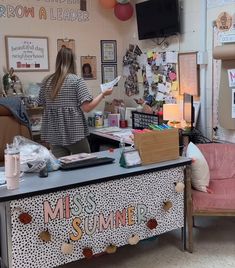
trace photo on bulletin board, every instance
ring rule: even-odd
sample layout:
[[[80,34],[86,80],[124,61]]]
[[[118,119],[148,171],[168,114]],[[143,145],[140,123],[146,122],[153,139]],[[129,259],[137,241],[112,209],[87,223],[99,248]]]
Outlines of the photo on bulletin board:
[[[63,47],[70,48],[73,52],[74,55],[75,53],[75,40],[71,39],[57,39],[57,51],[58,51]]]
[[[16,71],[24,72],[25,71],[49,71],[49,62],[48,41],[48,37],[37,37],[15,36],[6,36],[5,39],[6,49],[6,53],[7,69],[13,68],[15,72]]]
[[[81,76],[82,76],[84,80],[88,80],[97,79],[97,69],[96,56],[81,56]]]
[[[115,79],[117,76],[117,64],[102,64],[101,68],[102,70],[102,83],[106,83],[111,81]],[[114,85],[117,86],[117,85],[118,84]]]
[[[117,61],[117,45],[116,40],[101,40],[101,59],[102,63],[116,63]]]

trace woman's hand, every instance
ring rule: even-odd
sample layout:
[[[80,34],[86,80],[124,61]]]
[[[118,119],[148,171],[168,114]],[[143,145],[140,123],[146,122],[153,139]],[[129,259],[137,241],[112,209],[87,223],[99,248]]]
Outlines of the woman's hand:
[[[110,89],[106,89],[106,90],[102,92],[102,94],[104,97],[112,94],[113,90],[113,88],[108,88]]]
[[[95,108],[103,99],[104,97],[112,94],[113,90],[114,89],[110,88],[108,89],[107,89],[101,93],[95,98],[91,101],[89,102],[87,101],[83,102],[81,106],[80,106],[84,113],[85,112],[89,112]]]

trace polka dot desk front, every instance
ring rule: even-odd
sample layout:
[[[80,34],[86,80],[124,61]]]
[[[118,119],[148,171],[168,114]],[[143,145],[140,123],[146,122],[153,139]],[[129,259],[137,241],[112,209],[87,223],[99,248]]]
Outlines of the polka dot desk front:
[[[184,223],[184,202],[183,191],[177,190],[176,183],[184,183],[184,166],[163,170],[94,184],[37,196],[10,201],[11,227],[11,267],[16,268],[20,267],[29,268],[54,267],[83,258],[90,258],[97,254],[104,253],[114,253],[121,246],[128,244],[135,245],[141,240],[183,227]]]

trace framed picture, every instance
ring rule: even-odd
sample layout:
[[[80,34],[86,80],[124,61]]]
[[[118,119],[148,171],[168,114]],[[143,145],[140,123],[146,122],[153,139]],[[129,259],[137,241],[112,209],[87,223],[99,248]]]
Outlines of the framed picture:
[[[48,37],[36,37],[14,36],[5,36],[6,50],[7,69],[13,68],[16,71],[49,71],[49,64],[48,41]]]
[[[71,49],[75,55],[75,40],[73,39],[57,39],[57,51],[59,51],[62,47],[66,47]]]
[[[101,65],[102,73],[102,83],[106,83],[111,81],[115,79],[117,76],[117,64],[103,64]],[[115,87],[117,85],[116,83]]]
[[[101,40],[101,62],[104,63],[116,63],[117,61],[117,47],[116,40]]]
[[[197,52],[191,52],[187,53],[179,53],[178,56],[178,60],[179,78],[179,82],[180,94],[182,94],[186,93],[195,96],[199,96],[199,82],[198,84],[199,79],[198,72],[199,72],[197,64]]]
[[[140,166],[141,164],[141,160],[140,155],[138,151],[139,150],[131,150],[127,151],[124,151],[123,154],[123,159],[124,161],[123,166],[127,168],[130,167]]]
[[[98,79],[97,78],[97,68],[96,57],[94,56],[81,56],[81,76],[86,80]]]

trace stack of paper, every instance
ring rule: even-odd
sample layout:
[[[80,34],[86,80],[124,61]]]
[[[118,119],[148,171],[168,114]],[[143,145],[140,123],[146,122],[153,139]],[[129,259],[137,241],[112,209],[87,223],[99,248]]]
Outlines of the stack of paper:
[[[119,76],[117,77],[113,80],[107,83],[102,84],[100,85],[101,89],[102,93],[103,92],[108,89],[111,88],[112,88],[117,84],[121,77],[122,76]]]

